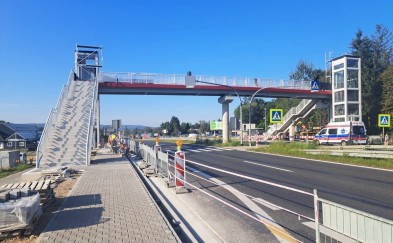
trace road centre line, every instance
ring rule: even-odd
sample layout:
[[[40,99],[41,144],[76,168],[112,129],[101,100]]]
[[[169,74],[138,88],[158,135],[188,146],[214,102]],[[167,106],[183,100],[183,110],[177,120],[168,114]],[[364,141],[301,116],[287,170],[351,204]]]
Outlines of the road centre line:
[[[243,162],[256,165],[270,168],[283,171],[289,172],[293,172],[294,171],[284,169],[277,167],[270,166],[259,163],[249,161],[245,160]]]

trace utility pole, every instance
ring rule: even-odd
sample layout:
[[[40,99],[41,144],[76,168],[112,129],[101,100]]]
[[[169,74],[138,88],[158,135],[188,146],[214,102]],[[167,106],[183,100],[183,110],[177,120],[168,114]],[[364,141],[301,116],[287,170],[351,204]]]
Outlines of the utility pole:
[[[251,98],[249,105],[249,139],[250,143],[249,141],[249,146],[251,146],[251,118],[252,108],[251,110],[252,106],[252,102],[256,94],[263,90],[267,88],[268,87],[263,87],[265,88],[261,88],[254,93]],[[265,119],[265,131],[266,129],[266,117]],[[266,107],[265,109],[265,118],[266,116]]]

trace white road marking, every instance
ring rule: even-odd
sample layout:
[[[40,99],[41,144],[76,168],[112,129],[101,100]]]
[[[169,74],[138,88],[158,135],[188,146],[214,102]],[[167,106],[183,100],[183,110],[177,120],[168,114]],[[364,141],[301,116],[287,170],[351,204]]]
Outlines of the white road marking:
[[[208,151],[224,151],[224,150],[217,148],[208,148]]]
[[[252,200],[261,204],[266,207],[270,208],[270,209],[275,211],[280,210],[280,209],[276,207],[271,203],[267,201],[260,198],[253,198]]]
[[[201,151],[205,152],[212,151],[209,149],[198,149],[198,151],[200,151],[203,152]]]
[[[197,153],[200,152],[202,151],[191,149],[187,149],[186,151],[195,152]]]
[[[270,168],[283,171],[289,172],[293,172],[293,171],[280,168],[266,165],[259,163],[248,161],[247,160],[243,161],[243,162],[256,165]]]
[[[193,168],[188,166],[187,169],[192,171],[207,179],[212,181],[226,189],[234,195],[252,211],[253,211],[256,216],[260,219],[262,223],[266,222],[266,218],[267,219],[273,223],[275,227],[284,232],[290,236],[291,235],[284,230],[281,226],[277,224],[273,218],[256,204],[249,198],[245,195],[233,187],[218,179],[205,173]],[[284,242],[281,238],[271,231],[276,238],[281,242]],[[269,226],[268,229],[270,230]]]
[[[186,152],[188,151],[198,153],[198,152],[202,152],[219,151],[228,151],[233,149],[227,149],[215,147],[205,147],[207,148],[193,149],[184,149],[181,151],[186,151]],[[166,150],[167,151],[171,153],[173,153],[176,151]]]

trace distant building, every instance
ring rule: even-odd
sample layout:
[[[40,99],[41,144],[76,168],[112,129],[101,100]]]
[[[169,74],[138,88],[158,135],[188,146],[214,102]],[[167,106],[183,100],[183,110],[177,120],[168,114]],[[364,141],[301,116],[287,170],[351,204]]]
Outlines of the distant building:
[[[239,120],[235,117],[230,117],[230,122],[229,127],[230,125],[230,130],[240,130],[240,124]]]
[[[35,149],[40,138],[41,133],[35,126],[26,124],[1,123],[0,126],[0,149],[4,150],[19,149]]]

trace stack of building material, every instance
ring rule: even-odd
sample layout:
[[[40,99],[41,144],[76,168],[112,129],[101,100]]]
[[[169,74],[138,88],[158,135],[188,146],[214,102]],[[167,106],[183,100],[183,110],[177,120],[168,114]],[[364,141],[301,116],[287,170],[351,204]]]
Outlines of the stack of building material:
[[[38,193],[36,193],[29,196],[24,197],[20,197],[15,200],[10,199],[6,202],[0,204],[0,238],[5,238],[11,233],[16,231],[27,230],[32,230],[37,222],[42,213],[42,208],[40,204],[40,197]]]
[[[43,207],[49,204],[55,199],[55,195],[51,186],[51,179],[42,179],[38,181],[25,182],[9,184],[2,185],[0,188],[0,202],[5,202],[9,199],[16,199],[22,196],[29,196],[33,192],[37,192],[40,197],[40,202]]]

